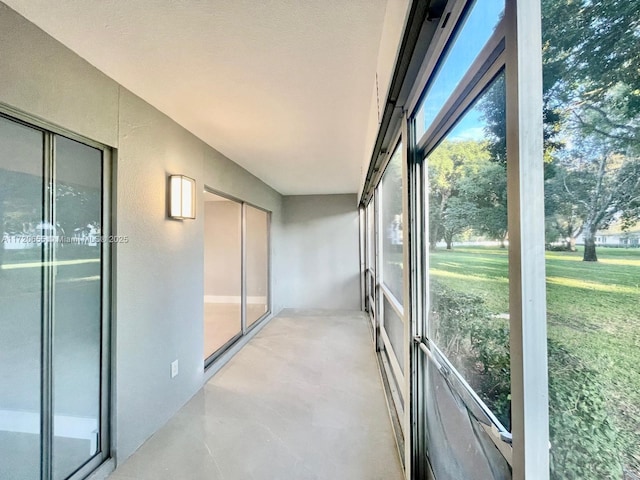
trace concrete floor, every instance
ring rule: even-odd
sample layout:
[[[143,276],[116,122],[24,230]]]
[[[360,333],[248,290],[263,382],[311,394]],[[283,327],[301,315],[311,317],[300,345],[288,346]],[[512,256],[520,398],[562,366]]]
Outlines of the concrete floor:
[[[334,480],[399,480],[403,478],[366,318],[359,312],[285,311],[275,318],[216,375],[207,383],[203,389],[125,463],[110,476],[109,480],[217,480],[329,479]]]

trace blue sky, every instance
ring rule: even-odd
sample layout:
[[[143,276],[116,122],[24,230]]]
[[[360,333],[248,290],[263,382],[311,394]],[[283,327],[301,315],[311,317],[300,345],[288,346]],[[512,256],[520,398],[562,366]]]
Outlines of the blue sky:
[[[466,19],[446,57],[418,111],[418,138],[422,135],[438,113],[493,33],[504,12],[504,0],[477,0],[470,11]],[[464,138],[476,138],[481,132],[483,124],[478,111],[474,109],[465,116],[452,133],[457,132],[455,137]],[[424,121],[421,125],[420,119]]]
[[[486,136],[484,128],[486,123],[481,117],[482,112],[474,106],[473,108],[466,113],[452,131],[446,136],[450,140],[481,140],[487,137]]]

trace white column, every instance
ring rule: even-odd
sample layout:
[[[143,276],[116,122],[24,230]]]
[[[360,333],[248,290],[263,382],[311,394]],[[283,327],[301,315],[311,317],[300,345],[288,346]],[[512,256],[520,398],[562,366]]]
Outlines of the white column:
[[[541,10],[539,0],[506,0],[506,51],[508,195],[511,365],[513,456],[513,480],[543,480],[549,478],[549,437],[548,414],[547,347],[544,237],[543,135],[542,107]]]

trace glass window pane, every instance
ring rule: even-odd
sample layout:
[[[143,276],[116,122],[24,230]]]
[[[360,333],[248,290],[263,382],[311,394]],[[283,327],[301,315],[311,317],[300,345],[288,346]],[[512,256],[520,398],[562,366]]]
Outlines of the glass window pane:
[[[374,202],[372,198],[366,210],[367,214],[367,235],[366,239],[367,243],[367,269],[374,271],[375,269],[375,226],[374,219],[375,221],[374,210]]]
[[[640,479],[640,247],[640,77],[638,73],[640,50],[640,10],[637,2],[562,1],[542,1],[545,119],[545,192],[547,303],[551,479]]]
[[[381,179],[379,190],[381,217],[380,231],[382,247],[381,255],[382,273],[382,281],[401,305],[403,301],[403,252],[402,189],[402,145],[400,144],[395,150]]]
[[[241,204],[210,193],[204,192],[205,201],[204,210],[205,220],[204,265],[204,359],[208,358],[235,336],[241,333],[241,281],[242,262],[241,253]]]
[[[54,307],[53,330],[53,409],[54,413],[53,478],[59,480],[66,478],[99,451],[101,390],[101,316],[102,296],[101,292],[102,226],[102,151],[62,137],[56,137],[55,162],[55,220],[53,224],[43,224],[37,233],[52,238],[54,250]]]
[[[458,27],[455,36],[450,42],[447,52],[444,57],[440,60],[441,64],[427,87],[428,89],[415,114],[416,124],[416,135],[419,139],[427,130],[462,79],[495,30],[504,12],[505,0],[484,0],[476,1],[463,21]]]
[[[43,133],[0,117],[0,232],[2,239],[0,246],[0,479],[33,480],[40,478],[40,399],[42,291],[42,242],[37,238],[43,215]]]
[[[508,244],[504,116],[505,94],[504,77],[502,72],[439,145],[426,157],[429,198],[429,251],[430,305],[428,325],[429,337],[504,425],[508,428],[510,423],[509,322]]]
[[[248,327],[265,315],[269,309],[268,300],[269,294],[268,290],[269,282],[269,214],[262,210],[246,205],[246,287],[247,291],[246,306],[246,319]]]
[[[374,311],[374,301],[372,300],[375,294],[375,220],[374,201],[372,198],[366,209],[366,262],[365,285],[365,300],[366,310],[371,313]]]
[[[397,314],[385,296],[383,296],[383,308],[384,330],[390,340],[393,351],[402,371],[404,372],[404,350],[405,346],[404,337],[404,322],[402,317]]]
[[[427,448],[427,457],[436,478],[446,480],[477,479],[508,480],[512,478],[510,467],[485,429],[492,422],[469,398],[465,398],[466,389],[453,376],[444,374],[432,360],[427,356],[422,373],[424,381],[422,395],[425,399],[427,417],[424,443]],[[435,349],[432,349],[434,358],[441,364],[444,360]]]

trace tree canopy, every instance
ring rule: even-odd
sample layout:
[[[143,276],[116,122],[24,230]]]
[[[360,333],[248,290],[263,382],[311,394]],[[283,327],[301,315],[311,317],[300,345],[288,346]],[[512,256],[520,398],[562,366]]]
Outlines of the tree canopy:
[[[594,1],[590,0],[543,0],[543,51],[545,112],[551,112],[550,116],[545,116],[545,132],[553,132],[554,148],[549,159],[553,164],[553,174],[546,177],[547,226],[575,242],[577,236],[582,234],[585,246],[584,261],[596,261],[596,232],[607,228],[613,221],[622,221],[624,226],[634,225],[639,219],[640,177],[639,173],[640,137],[640,11],[634,3],[623,0]]]

